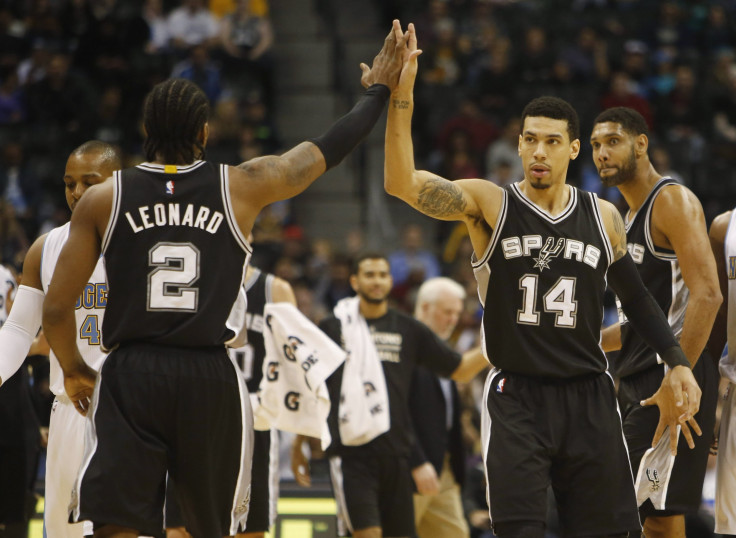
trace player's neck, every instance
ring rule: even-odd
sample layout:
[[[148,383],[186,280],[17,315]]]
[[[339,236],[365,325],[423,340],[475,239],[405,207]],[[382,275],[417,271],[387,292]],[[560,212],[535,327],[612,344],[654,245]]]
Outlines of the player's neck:
[[[359,310],[362,316],[366,319],[375,319],[383,316],[387,313],[388,307],[388,301],[383,301],[379,303],[371,303],[361,299],[359,303]]]
[[[532,185],[526,180],[520,184],[520,189],[526,197],[541,209],[553,216],[560,214],[565,210],[570,200],[571,190],[569,186],[564,182],[554,184],[545,189],[537,189],[531,186]]]
[[[648,165],[637,171],[636,176],[631,180],[618,186],[621,193],[626,201],[629,208],[630,215],[635,214],[642,206],[656,184],[662,177],[654,168],[652,164],[648,162]]]

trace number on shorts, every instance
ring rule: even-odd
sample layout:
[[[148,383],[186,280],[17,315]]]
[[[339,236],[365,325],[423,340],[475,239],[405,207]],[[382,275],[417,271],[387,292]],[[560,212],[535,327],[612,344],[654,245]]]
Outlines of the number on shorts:
[[[228,352],[230,356],[236,363],[243,375],[245,381],[249,381],[253,376],[254,350],[252,344],[245,344],[245,346],[236,349],[228,348]]]
[[[197,312],[199,289],[192,285],[198,280],[200,271],[200,252],[195,246],[189,243],[162,243],[155,245],[149,252],[149,265],[155,267],[148,275],[148,309],[159,311],[180,311]]]

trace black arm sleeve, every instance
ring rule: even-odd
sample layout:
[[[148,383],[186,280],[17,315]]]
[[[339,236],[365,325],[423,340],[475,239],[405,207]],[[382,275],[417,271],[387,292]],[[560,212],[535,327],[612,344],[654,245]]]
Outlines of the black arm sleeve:
[[[628,252],[624,257],[615,262],[609,267],[607,275],[609,285],[617,295],[621,303],[623,311],[634,329],[649,346],[657,352],[669,367],[681,366],[691,366],[675,338],[663,312],[643,283],[634,263]]]
[[[428,327],[424,323],[414,320],[417,332],[417,351],[416,363],[424,367],[442,377],[450,378],[452,374],[459,366],[462,361],[462,356],[451,348],[443,341]]]
[[[350,111],[331,126],[327,132],[317,138],[308,139],[319,148],[325,159],[328,170],[341,162],[343,158],[355,148],[370,132],[381,115],[390,94],[389,88],[381,84],[374,84],[366,90],[364,94]]]

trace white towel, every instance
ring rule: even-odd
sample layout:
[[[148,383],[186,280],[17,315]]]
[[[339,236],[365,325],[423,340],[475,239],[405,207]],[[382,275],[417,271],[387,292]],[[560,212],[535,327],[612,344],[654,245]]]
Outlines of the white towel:
[[[338,410],[339,420],[339,430],[342,444],[348,446],[356,446],[365,444],[389,430],[390,426],[389,404],[385,378],[382,365],[366,321],[359,312],[359,297],[341,299],[334,308],[334,314],[340,320],[343,339],[348,356],[345,360],[341,390],[341,397]]]
[[[263,334],[266,352],[263,367],[263,377],[259,389],[259,405],[254,406],[255,430],[266,430],[274,428],[320,439],[324,450],[331,442],[327,421],[330,408],[330,400],[325,381],[345,359],[346,353],[334,342],[290,303],[268,303],[264,308],[265,325]]]

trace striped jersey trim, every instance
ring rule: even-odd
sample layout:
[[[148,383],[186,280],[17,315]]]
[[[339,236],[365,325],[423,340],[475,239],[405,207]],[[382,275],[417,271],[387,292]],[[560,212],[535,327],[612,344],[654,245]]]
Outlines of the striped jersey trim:
[[[175,174],[187,173],[192,171],[203,165],[207,161],[201,160],[197,160],[189,165],[169,165],[147,162],[142,163],[136,166],[138,168],[146,171],[158,173]]]
[[[493,229],[489,243],[485,251],[480,259],[476,260],[475,251],[471,256],[471,264],[473,268],[477,268],[488,262],[493,252],[501,234],[501,231],[504,225],[508,211],[508,194],[505,189],[503,192],[503,199],[497,220]]]
[[[608,265],[610,266],[614,260],[613,247],[609,236],[606,231],[599,204],[598,197],[595,193],[587,193],[589,196],[591,201],[596,222],[598,229],[606,249],[606,253],[608,257]]]
[[[111,236],[112,236],[118,219],[121,205],[122,194],[121,190],[122,186],[121,182],[122,170],[116,170],[113,174],[113,185],[112,206],[111,211],[101,246],[101,254],[104,255],[109,244]]]
[[[548,221],[554,224],[561,222],[571,215],[576,207],[578,198],[577,191],[574,187],[567,185],[570,193],[570,199],[564,210],[558,216],[553,216],[548,212],[538,206],[528,198],[526,196],[519,187],[519,183],[515,183],[510,186],[518,198],[538,215]]]
[[[261,270],[251,265],[252,271],[250,277],[247,278],[244,283],[243,286],[246,292],[250,291],[250,290],[258,279],[261,273]]]
[[[234,236],[243,249],[250,255],[252,254],[252,249],[246,238],[240,229],[235,217],[230,194],[228,165],[220,164],[221,192],[228,224]]]
[[[661,260],[670,261],[677,260],[676,254],[672,252],[666,252],[658,250],[654,243],[651,232],[651,216],[656,198],[666,186],[674,184],[670,177],[664,177],[655,186],[650,195],[650,201],[645,218],[645,236],[647,247],[652,255],[656,258]]]

